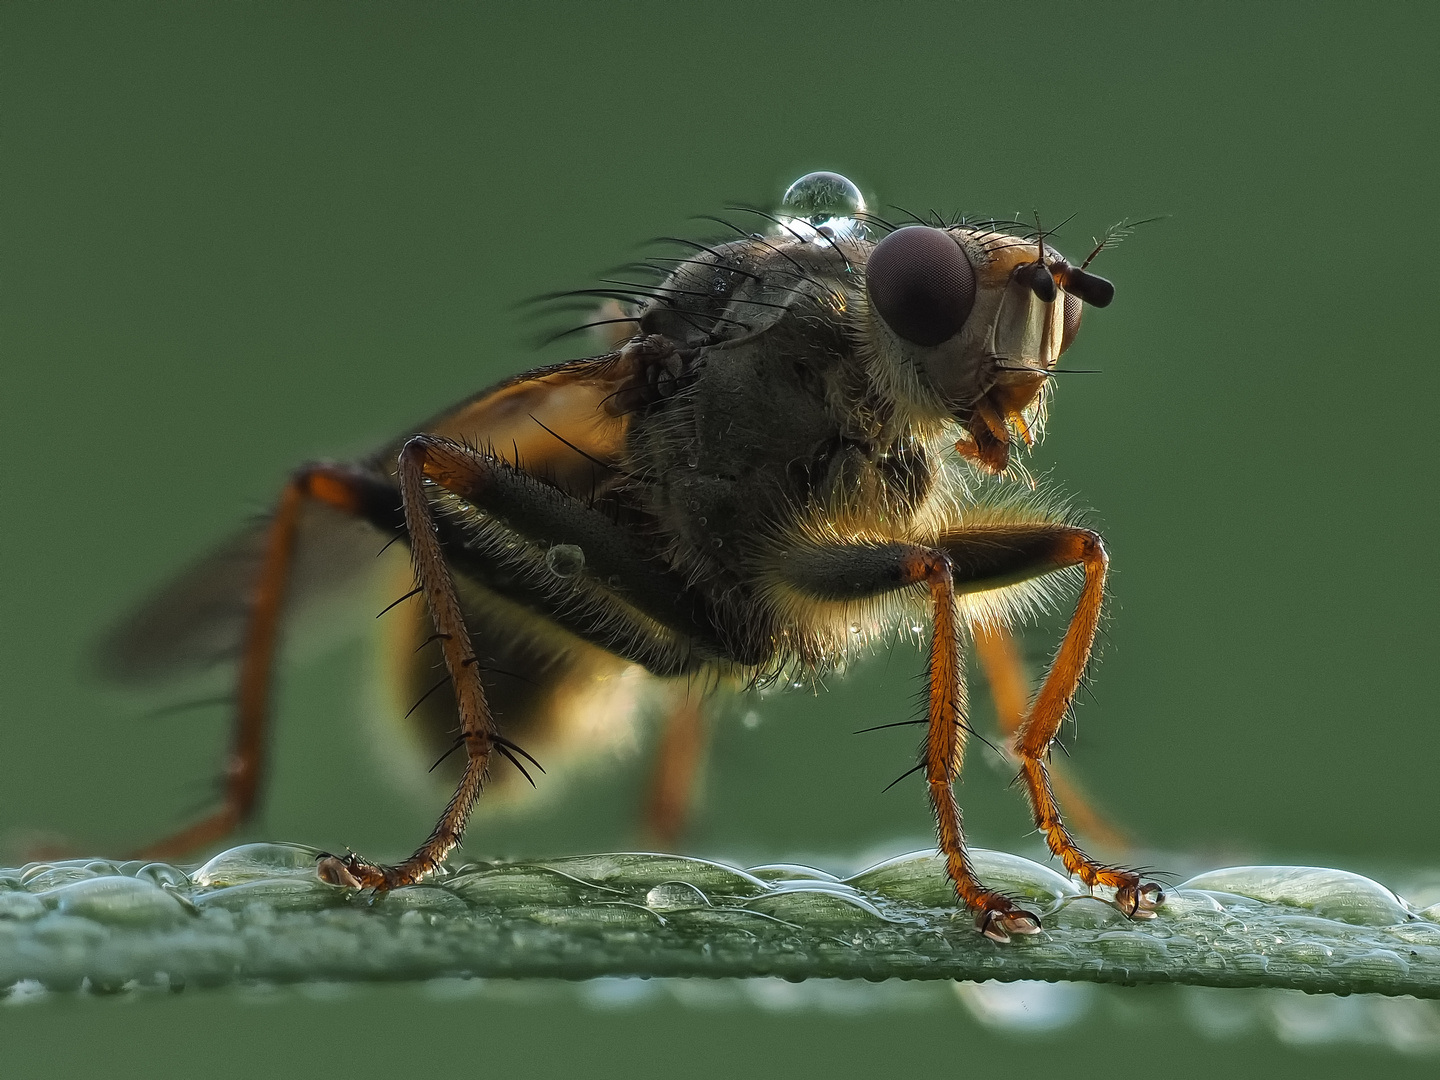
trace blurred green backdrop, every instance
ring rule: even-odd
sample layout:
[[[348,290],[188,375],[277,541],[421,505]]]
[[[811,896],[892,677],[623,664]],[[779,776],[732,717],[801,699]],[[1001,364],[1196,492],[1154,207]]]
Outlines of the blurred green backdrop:
[[[1437,20],[1431,7],[830,4],[819,5],[7,4],[0,10],[0,294],[3,618],[0,622],[0,830],[61,832],[112,854],[179,821],[217,769],[225,733],[216,714],[149,719],[84,677],[85,645],[130,602],[269,500],[289,467],[312,456],[353,454],[478,387],[542,359],[517,300],[587,283],[655,234],[705,235],[689,215],[775,201],[787,182],[816,167],[844,171],[884,206],[1073,219],[1058,243],[1073,254],[1116,219],[1167,214],[1103,260],[1118,302],[1088,318],[1073,363],[1105,373],[1064,382],[1037,466],[1095,510],[1115,560],[1113,615],[1072,765],[1106,808],[1151,847],[1204,860],[1325,861],[1363,870],[1434,864],[1436,504],[1434,292],[1422,273],[1436,244]],[[218,1075],[248,1075],[274,1061],[345,1072],[345,1040],[363,1037],[369,1066],[411,1061],[420,1026],[433,1016],[445,1059],[529,1074],[666,1070],[728,1071],[727,1055],[839,1075],[893,1068],[992,1069],[1129,1046],[1157,1069],[1213,1055],[1244,1075],[1341,1074],[1360,1051],[1296,1057],[1259,1037],[1209,1045],[1172,1019],[1125,1025],[1110,1015],[1053,1042],[1003,1039],[952,1013],[792,1017],[658,1007],[598,1015],[567,999],[480,1007],[399,989],[248,1013],[229,997],[127,1005],[67,1002],[0,1014],[2,1052],[58,1076],[86,1061],[153,1073],[173,1053]],[[691,849],[746,859],[857,857],[929,842],[920,786],[879,791],[907,763],[914,732],[851,737],[853,728],[908,716],[918,656],[897,651],[820,695],[760,701],[761,724],[720,729]],[[279,839],[397,853],[425,832],[437,805],[386,786],[360,723],[372,654],[358,643],[287,669],[266,814],[258,832]],[[477,855],[629,846],[640,758],[561,784],[536,813],[478,819],[467,849]],[[974,766],[961,795],[975,840],[1012,849],[1030,844],[1021,800],[991,770]]]

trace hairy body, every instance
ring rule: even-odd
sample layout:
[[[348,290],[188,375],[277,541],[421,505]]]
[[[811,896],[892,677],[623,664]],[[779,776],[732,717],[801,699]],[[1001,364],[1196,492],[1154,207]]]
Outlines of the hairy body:
[[[849,217],[776,218],[779,229],[696,250],[655,287],[623,286],[633,306],[633,334],[607,355],[530,372],[477,395],[355,464],[316,464],[297,471],[236,582],[245,595],[237,733],[225,806],[159,849],[203,843],[231,829],[254,806],[278,625],[292,593],[304,522],[318,504],[407,542],[430,622],[412,671],[443,664],[449,689],[431,708],[448,719],[466,759],[455,795],[432,835],[407,861],[388,867],[354,855],[322,860],[321,877],[347,887],[388,888],[422,879],[456,845],[497,752],[524,770],[519,733],[538,718],[573,711],[631,664],[662,680],[754,682],[802,678],[839,667],[897,627],[932,621],[925,741],[921,759],[950,876],[983,932],[997,940],[1039,929],[1039,919],[974,878],[951,788],[962,761],[966,722],[963,643],[992,640],[1031,609],[1050,604],[1057,580],[1081,579],[1075,615],[1043,685],[1015,726],[1013,752],[1050,848],[1087,884],[1110,887],[1128,915],[1149,916],[1161,893],[1131,872],[1097,864],[1077,847],[1060,819],[1044,761],[1087,663],[1102,604],[1106,563],[1103,544],[1054,501],[1003,479],[1014,447],[1038,436],[1053,368],[1078,329],[1083,302],[1109,303],[1110,286],[1036,240],[973,224],[896,229],[876,244]],[[200,569],[147,608],[117,638],[135,666],[182,638]],[[518,668],[541,674],[523,686],[505,676]]]

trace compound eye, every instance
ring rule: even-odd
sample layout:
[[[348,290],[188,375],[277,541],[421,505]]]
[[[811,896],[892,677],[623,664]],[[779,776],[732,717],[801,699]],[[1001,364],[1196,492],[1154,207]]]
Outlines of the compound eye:
[[[975,271],[961,246],[945,231],[927,226],[907,226],[892,233],[874,247],[866,266],[868,296],[875,310],[897,336],[916,345],[930,347],[943,343],[960,331],[974,304],[976,289]]]
[[[1066,291],[1064,297],[1061,351],[1061,355],[1071,346],[1079,330],[1083,313],[1084,304],[1078,297]]]

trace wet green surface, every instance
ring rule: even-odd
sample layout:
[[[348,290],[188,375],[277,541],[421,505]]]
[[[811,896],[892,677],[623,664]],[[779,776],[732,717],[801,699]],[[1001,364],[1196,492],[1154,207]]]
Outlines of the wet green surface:
[[[1300,867],[1239,867],[1205,873],[1171,891],[1154,920],[1134,921],[1045,866],[1004,853],[977,851],[976,868],[988,884],[1019,900],[1045,920],[1042,933],[1001,946],[977,934],[968,915],[956,911],[942,862],[926,851],[890,860],[844,880],[795,864],[741,870],[713,862],[652,854],[587,855],[528,863],[459,867],[426,883],[375,896],[325,885],[315,875],[316,850],[291,845],[251,844],[222,853],[187,875],[169,865],[86,861],[30,865],[0,879],[0,986],[118,991],[283,983],[394,981],[446,978],[766,977],[787,979],[1029,980],[1263,988],[1440,998],[1440,905],[1418,912],[1379,883],[1345,871]]]
[[[120,853],[173,827],[208,796],[225,740],[219,712],[136,719],[149,703],[118,699],[85,679],[84,647],[124,607],[267,502],[297,461],[357,453],[475,388],[564,350],[535,353],[520,299],[592,282],[656,234],[709,235],[690,215],[773,201],[802,172],[829,167],[856,179],[872,206],[1073,220],[1057,242],[1068,253],[1119,218],[1169,214],[1105,257],[1117,302],[1084,324],[1073,366],[1105,371],[1062,384],[1035,468],[1094,510],[1116,564],[1105,646],[1067,763],[1107,813],[1181,875],[1232,863],[1345,865],[1432,904],[1434,882],[1394,871],[1436,864],[1432,801],[1440,731],[1433,721],[1437,389],[1423,253],[1437,246],[1434,15],[1424,7],[1077,8],[1053,5],[544,8],[496,5],[72,5],[0,8],[0,285],[3,616],[0,629],[0,829],[16,862],[38,838]],[[918,1002],[863,983],[716,983],[708,999],[687,981],[566,988],[477,980],[400,987],[148,995],[15,994],[0,1017],[7,1075],[188,1075],[200,1059],[213,1076],[413,1068],[418,1056],[452,1069],[534,1075],[732,1074],[737,1053],[781,1070],[849,1075],[1019,1071],[1109,1060],[1243,1076],[1429,1074],[1426,1002],[1171,988],[1069,988],[1086,1007],[1004,1006],[929,983]],[[686,851],[745,865],[792,859],[844,873],[932,841],[922,792],[882,786],[909,766],[913,732],[848,733],[911,716],[919,654],[903,646],[814,695],[745,700],[720,720]],[[412,849],[444,801],[386,724],[404,710],[371,688],[379,669],[368,641],[333,648],[304,629],[284,677],[264,817],[253,833],[386,858]],[[652,736],[645,726],[550,767],[537,802],[487,800],[467,841],[466,859],[537,858],[632,847]],[[979,749],[960,793],[977,844],[1015,850],[1030,830],[1020,800]],[[1053,621],[1026,641],[1037,664],[1057,640]],[[359,597],[358,626],[394,596]],[[1022,1024],[1031,1014],[1063,1018],[1049,1034]]]

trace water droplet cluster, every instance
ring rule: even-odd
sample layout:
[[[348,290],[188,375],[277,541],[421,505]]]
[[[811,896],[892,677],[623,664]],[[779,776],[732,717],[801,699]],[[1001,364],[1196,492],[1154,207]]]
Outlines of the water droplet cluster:
[[[315,876],[316,849],[284,844],[246,844],[190,870],[162,863],[66,860],[0,871],[0,985],[14,993],[218,985],[234,983],[543,976],[573,979],[616,975],[804,978],[1017,979],[1287,987],[1317,992],[1372,992],[1440,997],[1440,905],[1417,910],[1374,880],[1332,869],[1264,866],[1211,871],[1170,890],[1156,920],[1137,924],[1057,870],[1014,855],[978,850],[973,853],[980,876],[1042,915],[1044,932],[1002,947],[981,937],[956,905],[941,862],[932,851],[902,856],[846,878],[791,863],[742,869],[708,861],[653,854],[612,854],[447,868],[424,884],[377,895],[331,887]]]

